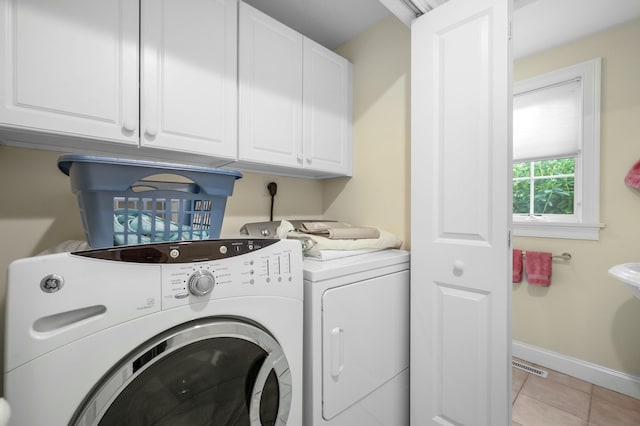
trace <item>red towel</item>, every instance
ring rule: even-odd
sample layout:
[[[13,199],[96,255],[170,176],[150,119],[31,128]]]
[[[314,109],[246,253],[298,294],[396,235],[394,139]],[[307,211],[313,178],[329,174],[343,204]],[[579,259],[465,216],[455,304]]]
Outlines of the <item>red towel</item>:
[[[513,259],[513,280],[512,278],[513,283],[519,283],[522,281],[523,269],[522,254],[522,250],[518,249],[513,249],[512,253]]]
[[[528,283],[531,284],[543,286],[549,286],[550,282],[552,267],[552,254],[548,252],[541,252],[527,251],[525,256],[527,279]]]
[[[634,165],[629,171],[624,180],[625,184],[634,188],[640,189],[640,160],[634,164]]]

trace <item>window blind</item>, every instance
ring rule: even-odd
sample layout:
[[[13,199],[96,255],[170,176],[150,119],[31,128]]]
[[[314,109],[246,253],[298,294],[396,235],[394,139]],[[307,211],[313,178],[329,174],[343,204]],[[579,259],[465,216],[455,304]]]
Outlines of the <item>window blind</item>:
[[[579,154],[581,134],[581,110],[582,84],[580,78],[513,95],[513,161],[518,162],[540,160],[554,158],[574,157]]]

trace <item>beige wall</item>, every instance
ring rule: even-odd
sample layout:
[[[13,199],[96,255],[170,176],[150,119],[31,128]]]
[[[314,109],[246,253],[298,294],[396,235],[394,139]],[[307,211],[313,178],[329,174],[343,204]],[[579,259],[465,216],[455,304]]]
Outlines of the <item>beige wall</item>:
[[[602,83],[600,197],[600,221],[605,224],[598,241],[585,241],[562,239],[514,238],[514,247],[530,250],[541,250],[555,253],[570,252],[573,257],[571,261],[554,263],[551,287],[541,288],[522,283],[513,286],[513,339],[640,377],[640,302],[619,282],[607,275],[607,270],[612,266],[623,262],[640,261],[640,192],[624,185],[623,180],[627,171],[640,157],[640,19],[620,27],[517,61],[514,68],[514,79],[518,80],[597,57],[602,57]]]
[[[335,218],[356,224],[380,227],[397,235],[405,241],[404,248],[410,248],[409,208],[410,186],[410,135],[409,131],[410,109],[410,31],[394,17],[389,17],[359,36],[340,47],[337,51],[354,63],[354,171],[352,179],[336,179],[326,182],[324,188],[324,218]]]
[[[84,239],[75,196],[71,192],[69,179],[57,169],[57,159],[60,154],[55,152],[9,147],[0,144],[0,178],[2,182],[0,189],[0,234],[4,243],[0,248],[0,268],[4,269],[12,260],[33,255],[68,239]],[[222,235],[237,235],[242,223],[269,220],[270,200],[266,187],[269,182],[274,181],[279,185],[274,207],[274,220],[286,218],[322,218],[322,181],[247,173],[243,173],[243,178],[236,181],[233,195],[228,198],[222,229]]]
[[[294,178],[248,173],[243,173],[243,178],[236,182],[233,196],[228,199],[222,229],[222,235],[237,235],[240,228],[243,224],[250,222],[269,221],[270,197],[266,188],[269,182],[276,182],[278,186],[274,204],[273,220],[292,219],[315,219],[322,218],[322,195],[323,181],[317,180]]]

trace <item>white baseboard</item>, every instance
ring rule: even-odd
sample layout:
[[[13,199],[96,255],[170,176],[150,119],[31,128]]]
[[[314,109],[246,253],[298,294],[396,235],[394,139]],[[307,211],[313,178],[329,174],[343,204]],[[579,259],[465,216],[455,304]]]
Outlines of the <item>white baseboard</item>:
[[[513,356],[549,369],[581,379],[602,387],[624,394],[640,400],[640,377],[624,373],[568,356],[524,343],[513,339],[512,344],[512,354]]]

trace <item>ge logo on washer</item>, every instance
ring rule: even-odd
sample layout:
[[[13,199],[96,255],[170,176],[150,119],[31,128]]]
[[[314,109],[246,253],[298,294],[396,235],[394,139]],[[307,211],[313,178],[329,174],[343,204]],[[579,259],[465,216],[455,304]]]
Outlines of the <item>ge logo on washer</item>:
[[[63,287],[64,281],[63,277],[59,275],[55,274],[50,274],[45,277],[41,280],[40,285],[41,290],[47,293],[53,293],[59,291]]]

